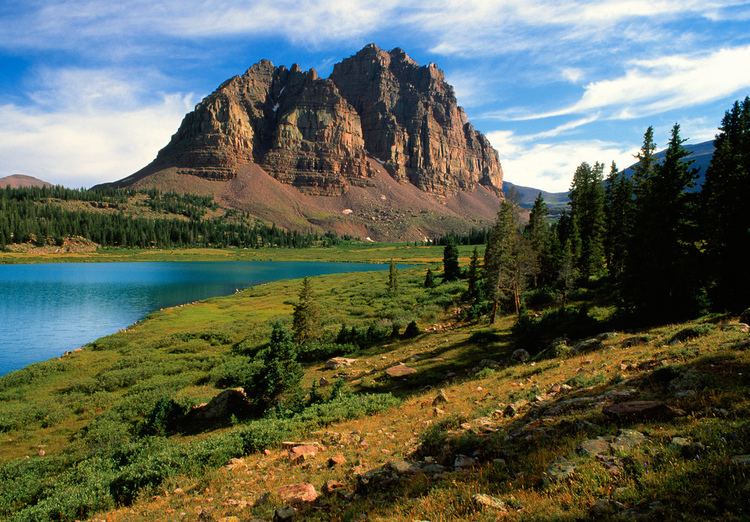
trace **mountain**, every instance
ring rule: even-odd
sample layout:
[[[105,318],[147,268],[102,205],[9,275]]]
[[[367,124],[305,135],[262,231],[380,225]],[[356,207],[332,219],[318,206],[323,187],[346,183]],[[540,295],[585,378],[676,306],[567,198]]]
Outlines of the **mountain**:
[[[705,180],[705,175],[712,158],[715,148],[713,139],[708,141],[695,144],[685,144],[684,146],[691,154],[686,158],[693,161],[692,167],[698,169],[697,178],[695,184],[694,190],[699,191]],[[659,162],[663,161],[666,151],[663,150],[656,153],[655,156]],[[637,162],[624,170],[627,176],[632,176],[634,167],[637,165]]]
[[[387,52],[372,44],[334,66],[330,78],[320,78],[314,69],[305,72],[295,65],[288,69],[263,59],[241,75],[228,79],[186,115],[177,131],[151,164],[110,186],[148,188],[211,195],[223,206],[244,210],[259,218],[290,229],[323,230],[380,240],[415,240],[488,224],[493,219],[502,195],[502,170],[497,154],[485,136],[473,128],[440,69],[433,64],[421,67],[400,48]]]
[[[12,188],[39,187],[52,186],[52,184],[34,177],[20,174],[16,174],[0,178],[0,188],[4,188],[8,187]]]
[[[540,191],[550,210],[551,215],[558,214],[567,207],[569,200],[569,192],[550,193],[539,189],[517,185],[507,181],[503,181],[503,192],[507,198],[513,190],[522,208],[530,209]],[[692,154],[687,158],[693,161],[693,167],[698,169],[695,190],[700,190],[705,180],[705,175],[712,158],[714,150],[714,140],[683,146]],[[656,152],[655,156],[659,162],[663,161],[666,150]],[[633,174],[633,170],[637,163],[636,163],[623,170],[630,178]]]
[[[555,210],[561,210],[567,206],[569,199],[568,192],[562,192],[554,193],[535,188],[517,185],[508,181],[503,181],[503,190],[505,197],[509,197],[514,194],[522,208],[531,209],[537,196],[541,192],[542,196],[553,214]]]

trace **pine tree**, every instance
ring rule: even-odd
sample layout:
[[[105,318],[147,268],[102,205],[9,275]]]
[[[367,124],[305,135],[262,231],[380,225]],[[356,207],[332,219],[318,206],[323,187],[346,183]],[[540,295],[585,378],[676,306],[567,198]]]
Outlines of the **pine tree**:
[[[605,244],[607,268],[619,294],[622,287],[622,281],[632,229],[634,199],[632,182],[623,172],[619,172],[615,163],[613,162],[605,185],[606,199],[606,237]]]
[[[389,267],[388,288],[388,292],[391,296],[395,296],[398,292],[398,272],[396,264],[391,258]]]
[[[293,391],[299,386],[303,373],[302,367],[297,360],[297,348],[288,330],[279,323],[275,323],[272,328],[272,332],[269,346],[260,354],[261,370],[250,382],[245,385],[245,391],[255,402],[260,409],[265,409],[279,402],[283,395]]]
[[[432,288],[435,286],[435,282],[434,275],[431,269],[429,267],[426,272],[425,278],[423,286],[426,288]]]
[[[319,309],[313,294],[310,280],[306,276],[303,280],[298,299],[298,302],[294,305],[293,320],[293,324],[294,340],[300,344],[304,344],[318,337],[319,328]]]
[[[458,257],[458,249],[452,239],[444,248],[443,258],[444,276],[444,281],[452,281],[458,279],[460,276],[460,271]]]
[[[475,247],[473,251],[469,266],[467,275],[468,281],[468,288],[465,296],[465,300],[472,303],[477,303],[480,299],[481,288],[480,287],[479,259],[478,248]]]
[[[531,253],[531,259],[533,263],[531,274],[533,278],[533,286],[538,287],[538,276],[542,268],[542,261],[548,241],[549,232],[548,213],[548,207],[540,191],[530,212],[529,222],[526,228],[526,234],[530,243]]]
[[[715,150],[702,191],[702,234],[705,239],[710,286],[709,290],[712,301],[717,308],[739,311],[750,305],[750,271],[747,267],[750,256],[750,213],[746,209],[750,196],[750,97],[746,97],[742,102],[736,101],[730,110],[725,113],[715,143]]]
[[[600,274],[604,266],[604,247],[605,225],[603,175],[604,164],[596,162],[592,168],[588,163],[584,162],[576,169],[570,191],[570,199],[571,217],[581,243],[575,245],[577,252],[577,267],[580,271],[581,277],[585,279]]]
[[[631,311],[647,322],[682,319],[696,312],[698,306],[696,233],[694,224],[695,214],[694,195],[687,192],[693,185],[696,172],[686,158],[689,153],[683,146],[679,124],[674,124],[663,163],[647,169],[639,164],[635,184],[636,195],[633,228],[624,275],[624,296]],[[644,137],[644,145],[639,157],[647,158],[653,142],[653,134],[649,128]]]
[[[496,222],[491,231],[485,254],[484,270],[485,278],[485,291],[492,305],[490,319],[490,323],[494,323],[501,305],[503,301],[512,301],[515,313],[520,316],[522,307],[521,298],[530,269],[530,250],[527,242],[524,237],[520,234],[518,224],[518,210],[515,204],[505,200],[501,204]]]

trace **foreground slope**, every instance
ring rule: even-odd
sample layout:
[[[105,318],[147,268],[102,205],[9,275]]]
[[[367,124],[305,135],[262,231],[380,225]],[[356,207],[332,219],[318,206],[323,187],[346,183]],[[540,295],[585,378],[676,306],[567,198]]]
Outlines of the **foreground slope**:
[[[559,345],[532,361],[515,352],[508,316],[493,328],[456,321],[454,305],[466,282],[443,284],[432,290],[422,288],[422,268],[401,272],[400,293],[395,299],[385,291],[387,274],[348,274],[316,278],[312,283],[324,314],[324,329],[334,334],[342,325],[388,329],[393,321],[418,320],[425,333],[414,339],[389,339],[348,355],[356,360],[347,367],[327,369],[322,358],[305,366],[304,386],[327,381],[319,389],[324,401],[310,418],[234,422],[199,432],[165,436],[139,435],[156,401],[165,396],[198,404],[216,396],[242,361],[242,353],[265,343],[272,320],[289,318],[299,282],[291,281],[259,286],[232,296],[157,312],[143,322],[55,361],[33,366],[0,379],[2,429],[0,503],[2,516],[22,520],[56,512],[63,520],[102,511],[94,520],[220,520],[225,516],[268,520],[288,502],[280,498],[285,486],[309,482],[321,496],[314,502],[297,504],[298,519],[349,520],[366,513],[369,520],[618,519],[744,519],[750,512],[747,498],[750,445],[750,338],[746,327],[730,317],[709,317],[695,322],[635,332],[609,332],[581,344]],[[283,441],[305,442],[316,448],[301,461],[292,461]],[[344,400],[325,401],[338,377],[344,378]],[[416,373],[391,378],[386,371],[402,362]]]
[[[372,44],[336,65],[330,78],[320,79],[314,70],[303,71],[295,64],[289,69],[262,59],[242,75],[230,78],[186,115],[176,134],[150,165],[111,186],[150,188],[212,195],[223,205],[248,211],[260,218],[288,228],[303,230],[327,230],[380,240],[419,240],[454,230],[459,231],[487,224],[495,214],[502,192],[502,171],[497,154],[485,136],[473,128],[442,73],[434,64],[419,66],[401,48],[387,52]]]

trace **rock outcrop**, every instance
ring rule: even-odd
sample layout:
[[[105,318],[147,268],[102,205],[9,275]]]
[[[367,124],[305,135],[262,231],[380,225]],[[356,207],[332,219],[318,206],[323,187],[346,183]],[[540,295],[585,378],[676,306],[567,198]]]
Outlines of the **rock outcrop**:
[[[194,111],[187,115],[168,145],[159,152],[155,164],[161,166],[176,166],[179,173],[195,175],[206,179],[225,180],[234,177],[240,165],[255,162],[278,180],[316,194],[337,194],[345,191],[347,182],[360,180],[369,176],[370,170],[367,162],[359,117],[354,109],[339,93],[331,80],[319,79],[314,69],[304,72],[294,65],[290,70],[283,66],[276,67],[269,61],[263,60],[248,69],[243,75],[231,78],[197,105]]]
[[[445,81],[444,74],[435,64],[420,66],[398,47],[387,53],[371,43],[353,56],[335,65],[331,77],[342,94],[356,109],[360,116],[366,147],[369,153],[382,162],[393,176],[401,180],[407,180],[425,191],[439,193],[470,189],[478,184],[499,189],[502,185],[502,172],[497,154],[485,137],[473,128],[462,108],[458,106],[453,88]]]
[[[232,180],[242,165],[257,164],[277,180],[314,195],[341,195],[352,185],[367,186],[373,170],[368,155],[380,162],[395,179],[413,184],[425,192],[445,195],[485,186],[501,194],[502,172],[497,154],[484,136],[473,128],[441,71],[434,64],[419,66],[401,48],[386,52],[371,44],[335,66],[330,79],[320,79],[314,69],[303,71],[295,64],[289,69],[262,59],[241,75],[227,80],[186,115],[179,128],[151,165],[116,185],[127,186],[147,175],[165,168],[176,168],[178,173],[192,175],[209,180]]]

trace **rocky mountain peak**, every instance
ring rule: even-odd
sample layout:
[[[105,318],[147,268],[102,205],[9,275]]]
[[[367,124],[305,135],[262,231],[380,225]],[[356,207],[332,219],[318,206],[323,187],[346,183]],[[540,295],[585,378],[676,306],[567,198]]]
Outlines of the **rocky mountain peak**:
[[[322,80],[314,69],[305,71],[296,63],[288,69],[264,59],[251,66],[244,74],[230,78],[204,99],[185,118],[170,142],[144,173],[174,166],[178,172],[212,180],[231,180],[243,164],[256,163],[278,180],[313,194],[332,195],[345,193],[350,185],[365,185],[372,174],[368,155],[380,161],[394,179],[410,183],[427,192],[445,195],[483,185],[500,195],[502,174],[497,154],[484,136],[470,125],[442,71],[435,65],[420,66],[400,48],[385,51],[370,43],[354,55],[335,65],[330,78]]]

